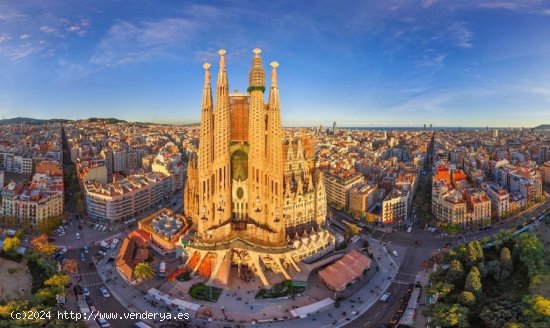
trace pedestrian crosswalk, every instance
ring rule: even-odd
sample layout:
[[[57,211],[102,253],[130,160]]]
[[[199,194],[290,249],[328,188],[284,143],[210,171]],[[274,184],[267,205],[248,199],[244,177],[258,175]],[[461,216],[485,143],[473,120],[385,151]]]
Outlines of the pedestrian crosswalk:
[[[417,281],[417,276],[418,275],[409,273],[403,272],[397,272],[393,280],[393,282],[401,284],[407,284],[413,283]]]
[[[93,283],[84,283],[80,285],[83,287],[90,287],[104,285],[104,283],[102,282],[97,282]]]

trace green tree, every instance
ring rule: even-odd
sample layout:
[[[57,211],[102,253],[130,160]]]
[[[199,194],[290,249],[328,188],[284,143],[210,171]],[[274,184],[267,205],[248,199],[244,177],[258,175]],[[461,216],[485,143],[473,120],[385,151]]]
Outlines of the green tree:
[[[500,257],[500,262],[501,268],[507,270],[511,272],[513,271],[513,263],[510,251],[507,247],[503,247],[501,250]]]
[[[152,278],[155,274],[155,270],[151,264],[152,263],[146,262],[142,262],[138,264],[134,267],[134,269],[133,274],[135,278],[140,279],[146,280]]]
[[[18,237],[14,236],[15,237],[7,237],[4,239],[3,246],[3,251],[10,254],[15,254],[17,250],[20,246],[21,245],[21,241]]]
[[[480,295],[482,291],[481,275],[477,267],[475,266],[474,266],[467,275],[464,289],[473,293],[476,295]]]
[[[494,260],[487,262],[486,269],[488,275],[492,276],[495,280],[499,281],[500,279],[501,268],[499,260]]]
[[[524,298],[525,309],[524,314],[529,318],[531,322],[537,323],[546,323],[550,325],[550,299],[544,297],[540,295],[531,295]]]
[[[39,233],[42,234],[48,235],[52,233],[62,222],[62,218],[59,216],[52,216],[50,217],[42,220],[37,223],[36,228]]]
[[[496,249],[500,249],[500,248],[511,240],[512,240],[514,236],[512,232],[510,230],[504,229],[498,232],[493,238],[493,245]]]
[[[454,259],[452,260],[451,260],[447,274],[447,278],[448,278],[450,282],[455,282],[463,278],[464,276],[464,270],[462,265],[460,261],[455,259]]]
[[[433,326],[466,328],[470,327],[468,320],[469,309],[458,304],[453,304],[451,305],[441,302],[436,304],[433,310]]]
[[[357,226],[353,224],[350,224],[346,230],[345,233],[346,238],[350,238],[361,233],[361,229]]]
[[[459,258],[465,267],[470,268],[478,263],[483,261],[484,255],[482,247],[480,243],[476,241],[477,242],[471,242],[458,246],[455,251],[450,254],[451,257],[455,257]]]
[[[474,294],[472,292],[468,291],[462,291],[459,295],[458,299],[459,299],[460,304],[470,307],[471,306],[476,303],[476,298]]]
[[[545,252],[544,247],[540,241],[535,234],[529,233],[522,233],[517,239],[516,244],[514,247],[514,252],[519,255],[520,260],[527,268],[529,277],[533,276],[540,272],[542,272],[545,267]]]
[[[507,279],[512,275],[513,271],[513,262],[510,251],[507,247],[503,247],[501,250],[500,257],[500,275],[499,280],[503,281]]]
[[[454,287],[454,285],[450,283],[442,282],[437,282],[432,285],[429,289],[430,294],[438,294],[438,298],[444,298],[449,295],[453,291]]]
[[[68,284],[70,280],[68,276],[64,274],[55,274],[50,277],[44,281],[44,285],[49,286],[56,287],[60,289],[64,288],[64,286]]]
[[[56,295],[58,294],[58,290],[56,288],[46,287],[47,288],[42,288],[35,294],[36,300],[42,304],[48,305],[52,305],[56,304]]]
[[[499,328],[504,327],[507,322],[517,322],[521,317],[523,309],[521,304],[518,303],[511,300],[504,300],[500,301],[496,301],[489,303],[480,310],[479,317],[482,320],[486,327],[495,328]]]

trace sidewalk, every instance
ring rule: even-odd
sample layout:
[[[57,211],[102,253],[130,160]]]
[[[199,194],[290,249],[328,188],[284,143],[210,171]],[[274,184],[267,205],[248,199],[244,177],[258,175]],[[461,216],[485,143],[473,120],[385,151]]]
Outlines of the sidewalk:
[[[428,304],[428,297],[430,296],[428,292],[429,286],[429,279],[430,275],[433,271],[430,269],[426,269],[428,270],[423,270],[419,271],[417,275],[418,279],[422,286],[422,293],[419,302],[419,306],[416,310],[415,319],[415,327],[427,327],[428,322],[427,319],[422,313],[425,308]]]
[[[340,302],[338,308],[331,308],[303,319],[280,320],[281,315],[275,321],[273,317],[259,318],[257,326],[250,323],[241,323],[240,325],[246,327],[265,326],[275,328],[284,328],[289,327],[298,328],[339,327],[349,324],[351,320],[367,311],[370,307],[378,301],[379,296],[383,294],[389,286],[398,269],[395,265],[390,265],[394,261],[378,241],[369,238],[369,241],[374,258],[381,257],[377,262],[380,271],[374,273],[371,279],[367,282],[365,286],[348,298]],[[203,322],[206,327],[211,327],[217,324],[223,324],[223,322],[209,322],[205,320],[195,319],[193,323]],[[374,264],[372,269],[376,270]],[[226,322],[229,324],[235,323],[233,322]],[[289,313],[284,316],[291,316]],[[356,311],[356,315],[351,313]],[[282,303],[279,307],[284,306]]]
[[[152,279],[137,286],[130,286],[119,274],[112,263],[106,264],[106,259],[99,262],[98,271],[103,281],[110,279],[107,285],[112,295],[125,307],[131,312],[170,312],[174,315],[180,312],[177,308],[171,307],[161,304],[150,296],[146,294],[146,290],[153,287],[179,298],[204,305],[199,312],[206,308],[218,308],[217,312],[223,309],[222,314],[226,309],[241,310],[246,309],[243,314],[226,312],[230,321],[225,321],[224,317],[214,316],[214,321],[197,318],[195,313],[191,313],[191,322],[193,326],[215,327],[239,323],[241,326],[252,327],[251,320],[257,320],[258,324],[270,327],[294,327],[298,328],[339,327],[346,325],[356,316],[360,315],[376,303],[379,297],[390,285],[398,270],[398,266],[379,241],[368,238],[374,259],[373,270],[379,265],[379,271],[374,271],[369,281],[357,292],[341,302],[338,308],[332,308],[304,319],[293,319],[290,310],[295,306],[303,306],[317,301],[317,295],[313,290],[320,288],[310,283],[304,296],[298,297],[294,300],[254,300],[255,293],[248,293],[243,289],[229,291],[225,291],[217,303],[211,303],[192,300],[187,294],[164,280]],[[155,327],[159,326],[158,322],[142,320]],[[284,316],[290,319],[283,321]]]

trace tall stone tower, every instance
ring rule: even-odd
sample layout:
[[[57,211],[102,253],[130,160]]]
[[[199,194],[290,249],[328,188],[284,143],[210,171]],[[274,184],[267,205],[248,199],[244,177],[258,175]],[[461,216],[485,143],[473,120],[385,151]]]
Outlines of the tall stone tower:
[[[242,266],[247,266],[257,274],[265,285],[270,285],[263,272],[268,269],[281,274],[281,279],[291,279],[291,273],[301,270],[297,262],[304,258],[331,251],[335,238],[323,228],[326,214],[326,199],[322,179],[313,179],[314,171],[305,159],[301,139],[297,143],[297,148],[285,151],[293,161],[286,169],[283,152],[287,144],[293,145],[293,140],[283,140],[277,70],[279,63],[271,62],[271,82],[268,98],[268,104],[264,103],[265,75],[260,55],[262,50],[254,48],[247,93],[229,93],[226,65],[226,50],[220,50],[219,70],[217,79],[215,104],[212,99],[210,64],[204,64],[205,71],[198,156],[190,155],[187,183],[184,190],[185,209],[184,214],[194,222],[195,238],[186,249],[188,268],[215,283],[226,285],[230,276],[231,264],[237,264],[239,273]]]

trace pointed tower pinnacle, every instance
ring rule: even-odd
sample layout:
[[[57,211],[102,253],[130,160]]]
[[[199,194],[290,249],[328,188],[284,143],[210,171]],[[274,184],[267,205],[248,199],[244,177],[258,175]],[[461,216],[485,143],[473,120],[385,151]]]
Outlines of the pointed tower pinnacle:
[[[279,65],[279,63],[275,61],[274,61],[269,64],[272,68],[271,77],[271,86],[269,98],[269,103],[270,109],[275,110],[279,110],[280,108],[279,101],[279,94],[278,85],[277,72],[276,70]]]
[[[247,91],[250,92],[254,90],[261,90],[263,93],[265,90],[265,74],[263,69],[262,62],[260,55],[262,51],[258,47],[253,50],[254,55],[251,69],[249,73],[249,86]]]
[[[213,109],[212,102],[212,93],[210,83],[210,70],[211,64],[206,63],[202,66],[205,70],[205,82],[203,90],[202,105],[201,103],[202,108],[199,150],[199,175],[202,177],[209,176],[209,167],[213,160],[213,123],[212,113]],[[208,191],[202,190],[202,195]]]
[[[205,71],[205,76],[204,80],[205,80],[204,86],[203,93],[202,107],[203,111],[208,108],[212,109],[212,102],[211,81],[211,74],[210,72],[211,64],[207,63],[203,63],[203,67]]]
[[[226,69],[225,54],[228,52],[224,49],[221,49],[217,52],[220,56],[219,66],[219,70],[217,84],[218,87],[227,85],[227,78]]]
[[[212,168],[215,183],[211,186],[214,187],[212,200],[216,203],[208,205],[217,209],[214,211],[214,222],[218,224],[224,221],[230,216],[231,210],[231,187],[229,166],[230,164],[229,147],[230,143],[230,114],[229,91],[225,58],[226,50],[222,49],[217,52],[220,55],[219,70],[216,89],[216,98],[214,116],[214,158]]]

